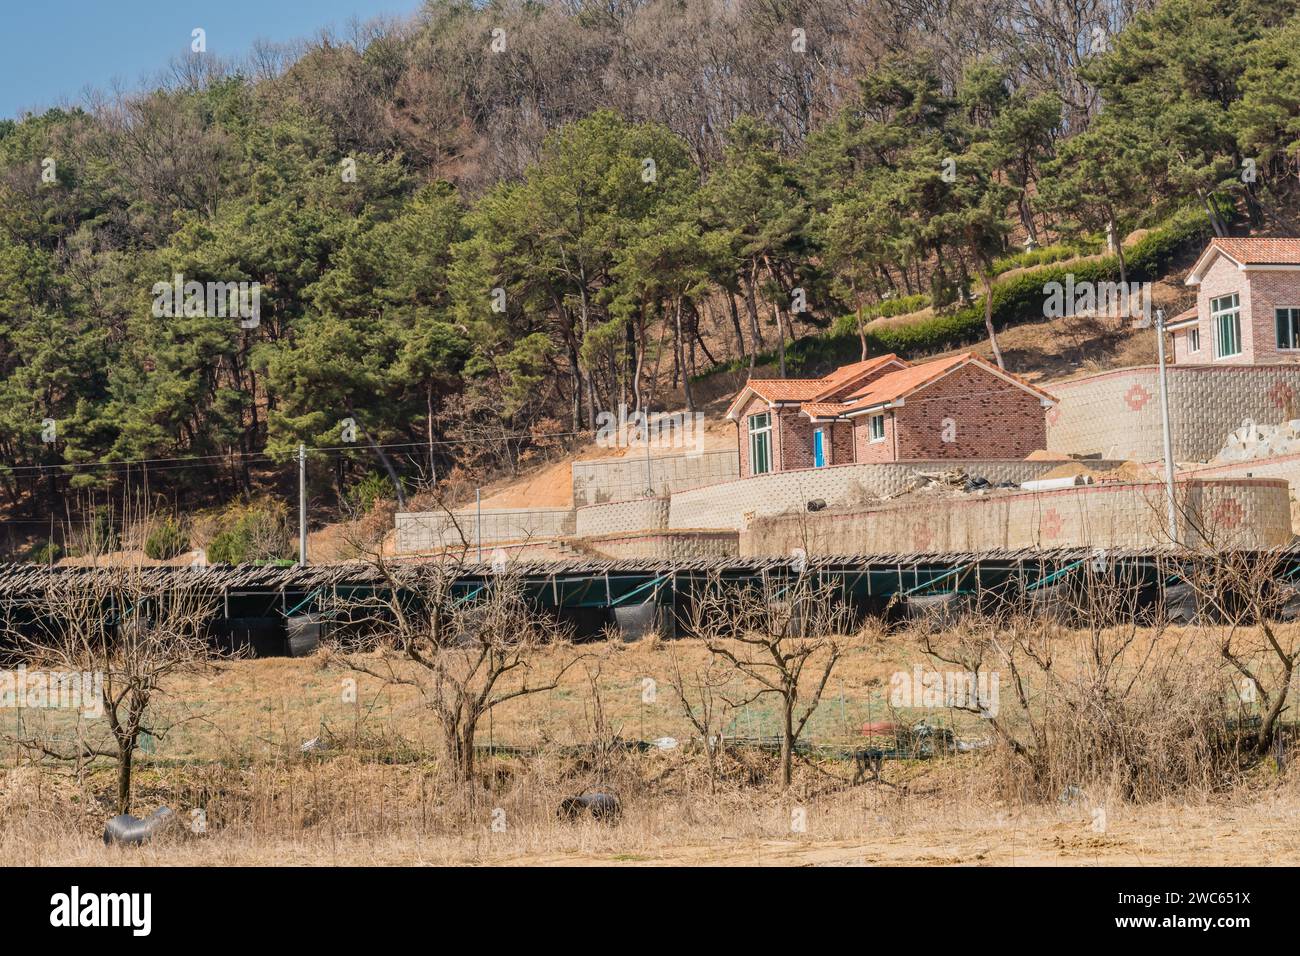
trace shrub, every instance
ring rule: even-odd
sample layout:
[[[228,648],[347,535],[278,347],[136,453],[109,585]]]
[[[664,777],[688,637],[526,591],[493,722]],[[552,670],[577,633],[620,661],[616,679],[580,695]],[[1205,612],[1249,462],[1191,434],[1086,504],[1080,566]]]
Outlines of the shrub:
[[[114,525],[111,512],[106,506],[97,507],[86,527],[83,550],[85,554],[102,555],[119,550],[120,544],[120,536]]]
[[[42,564],[52,564],[58,561],[63,555],[63,547],[52,541],[47,541],[32,548],[28,557],[29,561]]]
[[[979,300],[961,308],[901,324],[866,331],[869,354],[897,353],[905,355],[941,351],[979,342],[985,337],[983,301]],[[1064,282],[1067,274],[1073,274],[1075,281],[1119,281],[1119,262],[1117,256],[1106,256],[1066,265],[1051,264],[993,284],[992,318],[995,329],[1042,317],[1043,288],[1048,282]],[[1192,242],[1203,242],[1211,232],[1203,210],[1190,206],[1171,215],[1126,251],[1127,278],[1130,282],[1154,280],[1167,271],[1170,262]],[[797,375],[807,369],[855,360],[860,352],[856,312],[836,318],[828,334],[809,335],[788,343],[786,353],[787,374]],[[913,295],[880,303],[864,311],[864,321],[918,311],[931,302],[928,295]],[[738,359],[709,370],[698,378],[725,371],[738,371],[748,365],[748,359]],[[1051,257],[1068,246],[1054,246],[1021,255],[1032,256],[1038,253]],[[758,365],[772,362],[777,353],[770,351],[757,357]]]
[[[146,538],[144,549],[146,556],[154,560],[171,560],[189,549],[189,539],[187,533],[175,519],[168,518],[151,528]]]
[[[347,502],[353,511],[359,514],[366,514],[373,508],[377,501],[386,500],[393,496],[392,484],[386,477],[375,472],[371,472],[348,488],[346,495]]]
[[[278,559],[292,558],[292,545],[284,505],[278,502],[268,501],[244,506],[232,507],[220,516],[217,523],[218,530],[206,549],[207,559],[213,563],[237,564]]]
[[[1029,251],[1025,251],[996,259],[992,265],[992,271],[996,276],[1014,269],[1048,264],[1086,254],[1079,246],[1064,244],[1056,244]]]

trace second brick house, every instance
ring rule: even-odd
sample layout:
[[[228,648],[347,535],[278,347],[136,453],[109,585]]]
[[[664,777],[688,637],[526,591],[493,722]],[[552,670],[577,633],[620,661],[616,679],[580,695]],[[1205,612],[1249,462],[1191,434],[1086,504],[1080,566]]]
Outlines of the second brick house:
[[[1044,411],[1055,403],[1053,396],[969,353],[913,365],[891,354],[847,365],[820,379],[751,379],[732,403],[726,416],[737,423],[741,476],[852,463],[871,463],[903,460],[1021,458],[1046,445]]]
[[[1197,290],[1197,305],[1171,319],[1167,327],[1173,333],[1174,359],[1178,364],[1268,364],[1300,362],[1300,238],[1217,238],[1211,241],[1193,266],[1185,282]]]

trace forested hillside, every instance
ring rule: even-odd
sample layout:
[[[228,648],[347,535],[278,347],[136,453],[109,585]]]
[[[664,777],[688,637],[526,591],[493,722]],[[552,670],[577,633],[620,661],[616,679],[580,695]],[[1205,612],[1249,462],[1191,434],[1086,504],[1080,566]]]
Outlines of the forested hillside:
[[[716,0],[469,3],[433,0],[414,18],[283,48],[263,47],[238,64],[194,53],[148,91],[0,121],[0,501],[60,514],[79,493],[111,494],[129,474],[172,502],[202,504],[254,493],[269,462],[281,461],[299,445],[357,449],[313,460],[313,483],[339,494],[371,471],[396,476],[406,489],[453,470],[505,467],[537,439],[590,429],[602,409],[693,405],[692,376],[766,353],[785,366],[787,342],[825,331],[857,340],[867,317],[930,305],[936,324],[917,346],[942,345],[945,317],[982,313],[994,276],[1010,267],[1099,252],[1132,229],[1190,222],[1210,233],[1253,228],[1300,235],[1300,25],[1291,0],[1050,0]],[[255,324],[197,309],[157,316],[155,284],[183,281],[260,283],[260,311]]]

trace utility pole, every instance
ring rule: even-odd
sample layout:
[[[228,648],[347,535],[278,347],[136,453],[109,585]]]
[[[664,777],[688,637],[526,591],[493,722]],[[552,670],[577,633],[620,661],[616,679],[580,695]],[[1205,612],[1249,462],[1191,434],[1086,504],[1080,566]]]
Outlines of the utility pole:
[[[1177,514],[1175,492],[1174,463],[1172,456],[1171,428],[1170,421],[1165,342],[1165,314],[1163,309],[1156,309],[1155,314],[1155,323],[1158,339],[1158,355],[1165,473],[1168,532],[1172,545],[1178,546]]]
[[[300,443],[298,450],[299,498],[299,566],[305,567],[308,563],[307,544],[307,489],[305,444]]]

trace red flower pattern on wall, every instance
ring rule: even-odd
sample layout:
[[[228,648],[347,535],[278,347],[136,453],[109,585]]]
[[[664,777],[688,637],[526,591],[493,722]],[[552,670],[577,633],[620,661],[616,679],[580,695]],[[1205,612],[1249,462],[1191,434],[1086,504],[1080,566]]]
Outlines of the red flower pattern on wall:
[[[1268,394],[1274,406],[1279,409],[1284,409],[1291,403],[1294,397],[1294,392],[1291,386],[1284,382],[1277,382],[1270,389]]]
[[[1055,539],[1060,537],[1063,529],[1063,520],[1055,508],[1049,508],[1043,515],[1040,524],[1040,532],[1042,537],[1049,539]]]
[[[1149,390],[1139,384],[1134,383],[1124,395],[1124,399],[1127,405],[1134,411],[1140,411],[1154,396]]]
[[[1049,425],[1054,425],[1058,421],[1060,414],[1059,407],[1053,406],[1046,414],[1046,420]]]

